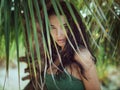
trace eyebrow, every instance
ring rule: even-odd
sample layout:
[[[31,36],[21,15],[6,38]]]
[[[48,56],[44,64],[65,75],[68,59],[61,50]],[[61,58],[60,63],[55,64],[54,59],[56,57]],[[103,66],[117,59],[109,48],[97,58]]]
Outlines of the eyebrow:
[[[53,25],[49,25],[53,28],[57,28]]]
[[[50,25],[51,27],[55,27],[55,25]]]
[[[51,25],[49,26],[53,26],[55,25]]]

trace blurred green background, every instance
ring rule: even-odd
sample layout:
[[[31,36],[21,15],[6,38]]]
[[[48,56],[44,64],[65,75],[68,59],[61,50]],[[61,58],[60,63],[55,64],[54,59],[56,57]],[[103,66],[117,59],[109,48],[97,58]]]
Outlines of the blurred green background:
[[[84,22],[87,27],[87,31],[89,34],[90,44],[93,52],[96,57],[97,61],[97,71],[101,85],[102,90],[120,90],[120,0],[67,0],[74,4],[80,13]],[[25,49],[24,45],[25,41],[25,33],[23,28],[23,24],[21,19],[22,17],[21,13],[23,13],[23,11],[22,11],[24,7],[27,8],[21,2],[25,0],[0,0],[0,90],[2,90],[4,85],[6,86],[5,90],[15,90],[19,89],[19,85],[23,88],[28,82],[22,81],[21,80],[21,79],[24,75],[24,69],[26,66],[26,64],[21,64],[18,62],[18,58],[25,55]],[[13,77],[13,79],[5,79],[7,72],[9,72],[9,78]],[[29,3],[33,2],[33,0],[29,0],[25,2],[29,4]],[[15,80],[13,75],[17,75],[16,76]],[[15,86],[14,85],[15,83],[19,84]],[[46,0],[47,3],[50,0]],[[13,69],[14,73],[11,73]],[[20,82],[23,84],[18,83]]]

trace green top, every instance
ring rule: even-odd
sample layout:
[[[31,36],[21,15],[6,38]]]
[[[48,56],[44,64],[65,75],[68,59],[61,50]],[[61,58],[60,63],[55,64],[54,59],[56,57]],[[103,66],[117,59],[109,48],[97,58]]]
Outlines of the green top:
[[[52,75],[55,77],[53,78],[51,74],[46,74],[46,79],[45,77],[47,90],[84,90],[85,89],[84,86],[83,82],[80,80],[76,78],[71,75],[69,75],[64,72],[64,73],[60,75],[60,78],[56,77],[56,75]]]

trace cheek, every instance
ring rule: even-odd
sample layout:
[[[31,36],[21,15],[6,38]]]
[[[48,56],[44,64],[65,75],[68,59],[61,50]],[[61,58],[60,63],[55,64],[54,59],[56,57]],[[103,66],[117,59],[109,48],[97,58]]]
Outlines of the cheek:
[[[53,39],[56,40],[56,33],[51,31],[50,33]]]

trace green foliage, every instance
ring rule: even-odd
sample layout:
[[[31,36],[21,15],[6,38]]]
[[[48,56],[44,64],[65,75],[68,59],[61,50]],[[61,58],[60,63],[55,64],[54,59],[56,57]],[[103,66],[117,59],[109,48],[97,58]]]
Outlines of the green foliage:
[[[35,67],[34,60],[34,52],[33,48],[32,41],[34,38],[37,56],[39,59],[39,64],[41,59],[39,48],[38,35],[36,27],[36,22],[35,24],[36,17],[38,18],[38,22],[40,26],[41,30],[42,41],[44,45],[43,51],[44,49],[47,53],[48,52],[44,38],[43,32],[42,19],[43,16],[40,15],[41,9],[42,8],[43,8],[43,12],[45,15],[46,24],[46,28],[48,29],[49,25],[48,18],[46,10],[48,6],[44,4],[47,2],[49,6],[49,0],[1,0],[0,3],[0,54],[0,60],[5,60],[6,58],[7,70],[8,70],[9,63],[9,59],[12,60],[16,57],[18,61],[19,56],[24,55],[25,49],[27,54],[28,52],[27,48],[22,45],[26,45],[26,31],[27,33],[28,42],[30,46],[30,54],[32,57],[32,62],[34,67]],[[97,59],[97,68],[99,77],[102,83],[109,83],[109,82],[104,80],[108,77],[108,71],[105,69],[109,66],[119,66],[120,62],[120,54],[119,56],[120,50],[120,1],[118,0],[67,0],[74,4],[80,13],[84,22],[86,26],[87,32],[89,33],[91,46],[93,52],[94,52]],[[58,1],[51,0],[54,7],[57,5]],[[48,43],[49,41],[49,32],[47,31],[48,39]],[[22,23],[23,21],[23,16],[26,24]],[[20,13],[23,11],[24,15]],[[69,5],[67,5],[69,9],[70,9]],[[55,8],[56,12],[57,12],[57,8]],[[73,16],[73,17],[75,16],[72,12]],[[24,26],[26,26],[25,30]],[[33,72],[36,73],[36,71]],[[18,64],[19,66],[19,61]]]

